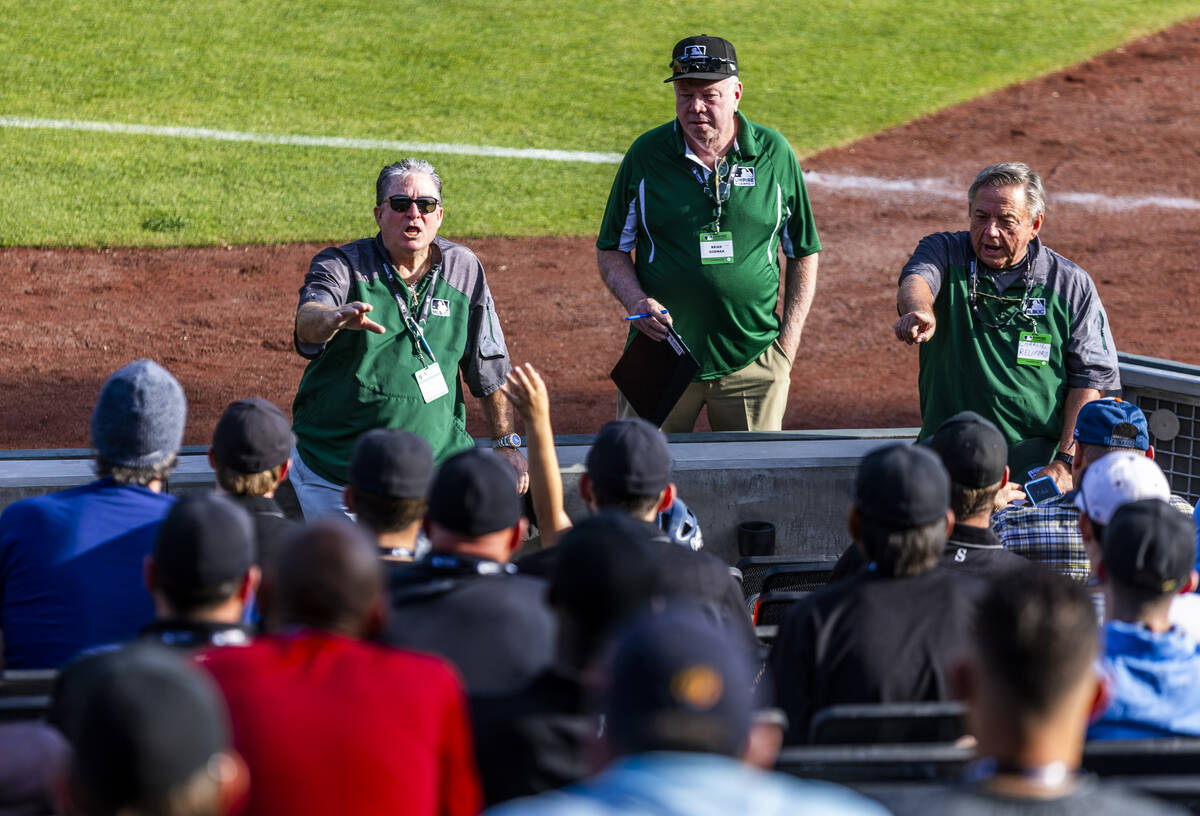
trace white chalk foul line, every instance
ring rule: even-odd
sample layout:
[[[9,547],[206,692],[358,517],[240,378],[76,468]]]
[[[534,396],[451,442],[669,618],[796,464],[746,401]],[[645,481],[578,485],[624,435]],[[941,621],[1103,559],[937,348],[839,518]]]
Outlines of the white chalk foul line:
[[[424,153],[603,164],[619,163],[623,154],[584,151],[507,148],[498,146],[284,135],[185,127],[173,127],[92,121],[0,116],[0,127],[81,131],[293,146],[383,150],[408,153]],[[804,174],[808,183],[843,192],[960,198],[966,193],[944,179],[894,179],[810,171]],[[1102,193],[1053,193],[1052,202],[1075,204],[1101,209],[1124,210],[1146,207],[1166,209],[1200,210],[1200,200],[1167,196],[1107,196]]]

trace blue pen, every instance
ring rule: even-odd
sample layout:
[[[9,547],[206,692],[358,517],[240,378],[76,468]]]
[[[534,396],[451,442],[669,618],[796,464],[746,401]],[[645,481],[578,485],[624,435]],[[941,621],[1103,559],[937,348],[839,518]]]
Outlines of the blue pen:
[[[649,317],[654,313],[643,313],[641,314],[630,315],[623,318],[626,321],[639,319]],[[669,314],[668,309],[664,309],[659,313],[664,314]]]

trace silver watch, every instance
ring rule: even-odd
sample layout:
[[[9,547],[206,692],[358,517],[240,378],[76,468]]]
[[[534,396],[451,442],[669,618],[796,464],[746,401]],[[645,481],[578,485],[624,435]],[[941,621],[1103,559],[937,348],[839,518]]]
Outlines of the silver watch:
[[[515,433],[511,433],[497,439],[493,439],[492,444],[493,449],[500,449],[504,448],[519,449],[522,443],[521,437]]]

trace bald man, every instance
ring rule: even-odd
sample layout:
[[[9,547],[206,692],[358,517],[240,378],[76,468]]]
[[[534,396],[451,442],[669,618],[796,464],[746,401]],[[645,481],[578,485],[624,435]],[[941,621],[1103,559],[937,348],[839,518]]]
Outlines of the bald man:
[[[474,814],[481,803],[463,691],[452,669],[443,660],[363,641],[380,631],[385,613],[380,562],[368,535],[348,521],[330,518],[305,528],[286,544],[277,569],[277,601],[284,634],[263,637],[250,646],[215,649],[199,655],[198,660],[216,679],[228,703],[237,747],[248,763],[254,781],[246,814],[315,812],[346,814]]]

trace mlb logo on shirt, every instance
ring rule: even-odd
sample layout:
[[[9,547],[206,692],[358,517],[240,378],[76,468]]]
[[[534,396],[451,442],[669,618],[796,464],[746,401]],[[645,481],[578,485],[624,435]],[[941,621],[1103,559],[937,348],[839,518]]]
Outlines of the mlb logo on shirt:
[[[734,186],[738,186],[755,187],[755,171],[754,167],[736,166],[731,175],[731,179]]]
[[[431,302],[431,314],[440,317],[448,317],[450,313],[449,302],[443,299],[433,299]]]
[[[1032,298],[1028,303],[1025,310],[1025,314],[1029,316],[1045,316],[1046,312],[1046,305],[1045,298]]]

